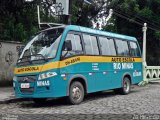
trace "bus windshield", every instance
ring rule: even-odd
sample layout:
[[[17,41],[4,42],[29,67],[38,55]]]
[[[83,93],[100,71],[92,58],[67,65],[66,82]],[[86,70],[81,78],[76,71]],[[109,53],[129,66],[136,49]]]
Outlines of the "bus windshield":
[[[33,61],[45,60],[44,61],[50,58],[54,58],[56,55],[59,43],[63,32],[64,28],[55,28],[57,29],[46,30],[48,31],[43,31],[34,36],[28,43],[25,47],[21,54],[19,59],[18,62],[18,63],[22,62],[26,62],[30,61],[30,63]]]

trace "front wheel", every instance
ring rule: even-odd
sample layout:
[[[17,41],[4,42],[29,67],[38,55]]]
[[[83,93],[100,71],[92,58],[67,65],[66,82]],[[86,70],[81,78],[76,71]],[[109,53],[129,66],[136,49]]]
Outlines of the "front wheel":
[[[69,90],[69,94],[68,99],[69,103],[74,104],[72,105],[77,104],[78,104],[82,102],[84,98],[84,88],[82,84],[80,82],[76,81],[72,83],[71,84]]]

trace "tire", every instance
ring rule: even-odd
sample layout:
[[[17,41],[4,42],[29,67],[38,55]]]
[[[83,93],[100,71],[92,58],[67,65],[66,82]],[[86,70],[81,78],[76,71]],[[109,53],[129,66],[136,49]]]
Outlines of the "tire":
[[[120,94],[125,95],[130,93],[131,87],[131,82],[129,78],[128,77],[124,77],[122,85],[122,88],[120,90]]]
[[[35,104],[41,104],[45,103],[47,99],[45,98],[34,98],[33,100]]]
[[[125,95],[129,94],[131,90],[131,82],[129,78],[128,77],[124,77],[123,80],[122,84],[122,88],[114,89],[114,91],[116,94],[120,94]]]
[[[73,105],[78,104],[79,104],[83,101],[84,97],[84,89],[83,85],[79,82],[77,81],[73,81],[75,82],[71,83],[69,90],[68,102]]]

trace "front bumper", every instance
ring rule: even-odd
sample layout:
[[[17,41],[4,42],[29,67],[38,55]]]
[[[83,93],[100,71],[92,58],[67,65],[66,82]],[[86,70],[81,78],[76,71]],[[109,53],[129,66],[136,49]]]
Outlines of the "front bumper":
[[[67,95],[67,81],[65,81],[57,77],[55,79],[55,76],[53,80],[53,78],[51,78],[44,80],[39,80],[42,82],[38,83],[40,81],[38,80],[37,80],[33,82],[29,82],[30,86],[29,88],[21,88],[21,86],[22,82],[14,81],[13,80],[15,95],[18,98],[53,98],[62,97]],[[50,82],[47,82],[48,81]]]

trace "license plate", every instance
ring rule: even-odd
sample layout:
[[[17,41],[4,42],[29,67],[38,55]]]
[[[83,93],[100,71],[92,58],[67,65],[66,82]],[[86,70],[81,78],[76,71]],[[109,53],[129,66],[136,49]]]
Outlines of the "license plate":
[[[30,88],[30,84],[28,83],[21,83],[21,88]]]

